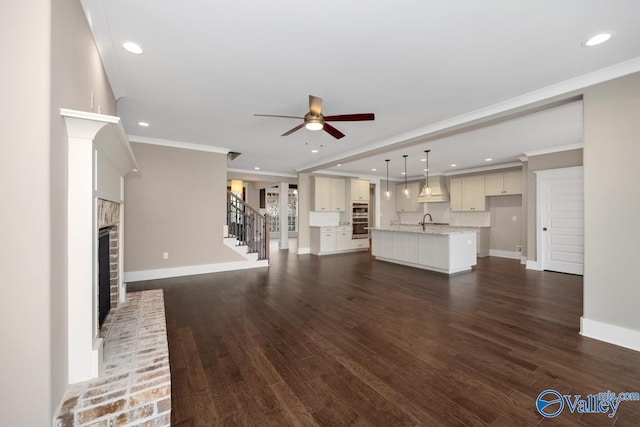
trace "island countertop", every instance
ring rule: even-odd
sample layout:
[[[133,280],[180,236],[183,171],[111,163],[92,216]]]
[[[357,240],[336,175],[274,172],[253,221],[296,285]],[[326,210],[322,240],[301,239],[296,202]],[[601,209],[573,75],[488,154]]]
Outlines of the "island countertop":
[[[442,225],[431,225],[427,224],[424,229],[421,225],[398,224],[386,227],[369,227],[369,230],[407,233],[430,234],[438,234],[442,235],[466,233],[472,232],[477,233],[480,229],[480,227],[466,227]]]

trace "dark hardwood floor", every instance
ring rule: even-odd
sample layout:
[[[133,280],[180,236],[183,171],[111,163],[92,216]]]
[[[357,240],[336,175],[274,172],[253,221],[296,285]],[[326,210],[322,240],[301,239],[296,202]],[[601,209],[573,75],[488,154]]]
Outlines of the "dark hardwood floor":
[[[172,384],[172,426],[262,425],[291,426],[323,425],[328,426],[357,425],[396,426],[551,425],[640,426],[640,402],[622,402],[613,420],[602,414],[571,414],[567,408],[557,418],[545,419],[535,409],[536,396],[546,388],[583,396],[603,391],[640,392],[640,353],[580,336],[578,332],[582,306],[582,278],[558,273],[527,271],[518,261],[485,257],[472,272],[449,276],[372,260],[368,252],[321,257],[274,251],[271,268],[133,283],[128,290],[164,288]]]

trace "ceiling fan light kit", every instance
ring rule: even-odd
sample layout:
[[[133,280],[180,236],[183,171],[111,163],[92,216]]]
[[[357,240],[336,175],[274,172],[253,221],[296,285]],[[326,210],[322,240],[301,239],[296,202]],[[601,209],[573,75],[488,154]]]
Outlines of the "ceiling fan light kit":
[[[315,131],[321,129],[328,133],[338,140],[346,135],[326,122],[329,121],[366,121],[375,120],[374,113],[347,114],[343,115],[325,116],[322,113],[322,98],[311,95],[309,95],[309,112],[303,117],[279,115],[258,114],[254,114],[254,116],[268,117],[289,118],[303,119],[303,123],[293,128],[280,136],[287,136],[304,127],[309,130]]]

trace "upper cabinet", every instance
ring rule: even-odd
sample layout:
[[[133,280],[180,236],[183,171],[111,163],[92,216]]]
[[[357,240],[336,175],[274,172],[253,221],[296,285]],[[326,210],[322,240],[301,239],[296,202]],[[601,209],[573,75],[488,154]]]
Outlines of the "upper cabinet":
[[[418,195],[420,191],[420,182],[411,182],[406,185],[409,191],[409,198],[405,197],[403,191],[405,187],[405,183],[400,183],[396,185],[396,212],[415,212],[419,211],[418,204]]]
[[[485,176],[485,192],[486,196],[492,196],[509,195],[522,194],[522,172],[518,170],[516,171],[509,171],[507,172],[490,174]]]
[[[485,190],[485,179],[484,175],[473,176],[458,178],[452,178],[450,181],[450,209],[453,211],[482,211],[486,210]]]
[[[344,212],[346,208],[345,195],[345,180],[341,178],[320,177],[314,177],[312,189],[312,211],[331,212]]]
[[[350,186],[350,201],[357,201],[368,202],[370,198],[370,186],[368,180],[352,179],[349,180]]]

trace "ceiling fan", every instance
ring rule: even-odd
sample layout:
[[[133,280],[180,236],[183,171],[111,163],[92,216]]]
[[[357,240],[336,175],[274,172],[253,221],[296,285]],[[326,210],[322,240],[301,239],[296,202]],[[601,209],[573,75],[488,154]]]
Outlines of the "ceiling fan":
[[[304,119],[303,123],[284,133],[280,136],[287,136],[304,127],[310,130],[318,130],[322,129],[338,140],[346,135],[326,122],[333,121],[360,121],[375,120],[374,113],[346,114],[342,115],[324,116],[322,113],[322,98],[320,98],[309,94],[309,111],[304,117],[280,115],[254,114],[254,116],[288,118]]]

